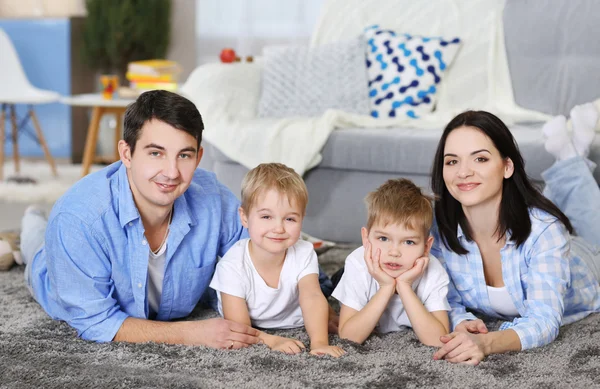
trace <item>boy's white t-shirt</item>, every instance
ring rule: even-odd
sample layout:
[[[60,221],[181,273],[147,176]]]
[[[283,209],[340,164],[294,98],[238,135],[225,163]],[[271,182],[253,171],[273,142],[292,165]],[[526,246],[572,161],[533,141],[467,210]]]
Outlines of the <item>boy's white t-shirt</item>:
[[[346,260],[343,276],[332,294],[341,303],[358,311],[362,310],[380,288],[378,283],[369,273],[364,258],[364,247],[361,246],[350,254]],[[429,263],[421,278],[413,282],[413,289],[418,297],[429,312],[444,310],[449,311],[450,307],[447,298],[449,278],[445,270],[436,258],[430,254]],[[377,328],[380,333],[386,333],[400,330],[404,327],[412,327],[410,321],[399,296],[395,293],[391,298],[378,323]]]
[[[252,325],[261,328],[296,328],[304,325],[299,299],[298,282],[306,275],[319,273],[317,256],[311,243],[301,240],[287,250],[280,276],[278,288],[272,288],[267,285],[254,266],[251,259],[248,248],[249,239],[243,239],[234,244],[218,263],[210,287],[217,291],[219,313],[223,316],[222,302],[220,292],[239,297],[246,300]]]

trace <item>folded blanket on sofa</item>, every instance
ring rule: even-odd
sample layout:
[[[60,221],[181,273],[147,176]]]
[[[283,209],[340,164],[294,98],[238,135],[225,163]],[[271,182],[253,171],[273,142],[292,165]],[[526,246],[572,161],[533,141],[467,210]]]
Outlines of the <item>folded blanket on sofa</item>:
[[[414,35],[429,36],[459,36],[463,45],[447,75],[440,85],[436,110],[415,120],[407,117],[386,119],[354,114],[330,109],[321,116],[313,118],[295,117],[280,119],[256,118],[256,111],[260,97],[261,75],[261,62],[234,64],[210,64],[197,68],[182,88],[182,92],[195,102],[203,116],[206,128],[204,138],[231,159],[249,168],[263,162],[281,162],[293,168],[301,175],[321,161],[320,151],[334,129],[354,127],[372,128],[391,127],[409,127],[421,129],[440,129],[455,115],[467,109],[482,109],[495,113],[509,125],[518,122],[547,120],[549,115],[520,108],[515,104],[505,50],[502,16],[504,0],[472,0],[468,1],[434,0],[427,2],[417,2],[410,0],[331,0],[325,2],[311,42],[312,47],[359,35],[365,27],[373,24]]]

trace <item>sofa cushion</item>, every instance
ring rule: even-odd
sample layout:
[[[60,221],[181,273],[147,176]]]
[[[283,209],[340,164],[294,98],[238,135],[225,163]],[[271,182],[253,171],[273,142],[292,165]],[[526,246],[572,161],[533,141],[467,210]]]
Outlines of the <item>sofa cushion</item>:
[[[526,108],[537,110],[550,114],[568,114],[573,106],[594,100],[600,96],[600,44],[599,1],[579,0],[552,2],[543,2],[547,6],[541,6],[538,1],[508,0],[505,7],[503,18],[505,41],[508,61],[516,103]]]
[[[387,129],[375,129],[353,128],[351,129],[340,129],[332,132],[322,151],[322,161],[315,169],[329,169],[351,171],[374,172],[397,176],[430,175],[433,159],[442,130],[420,130],[403,128]],[[541,173],[554,163],[554,158],[545,150],[541,133],[541,124],[528,126],[516,126],[511,129],[526,163],[526,172],[534,180],[541,181]],[[211,145],[204,142],[205,156],[213,161],[224,164],[237,164]],[[589,159],[600,166],[600,137],[596,137],[590,151]],[[600,168],[594,170],[595,179],[600,183]]]
[[[442,130],[435,130],[427,131],[402,128],[390,129],[354,129],[335,130],[329,138],[322,151],[323,160],[318,168],[325,168],[360,171],[385,172],[400,175],[414,174],[430,175],[433,159]],[[553,157],[544,149],[540,126],[514,128],[513,133],[526,162],[526,171],[534,180],[541,180],[541,172],[551,166],[554,161]]]
[[[264,49],[264,65],[262,77],[262,88],[258,111],[259,117],[319,116],[327,109],[338,109],[348,112],[369,115],[369,103],[364,53],[364,42],[361,37],[352,40],[333,43],[312,49],[304,46],[270,46]]]
[[[368,77],[369,81],[369,93],[371,100],[371,115],[376,118],[383,117],[394,117],[407,116],[413,118],[417,118],[432,111],[435,104],[437,88],[444,75],[445,71],[451,64],[458,50],[460,42],[458,38],[447,40],[437,37],[423,37],[400,34],[390,30],[381,29],[377,24],[365,29]]]

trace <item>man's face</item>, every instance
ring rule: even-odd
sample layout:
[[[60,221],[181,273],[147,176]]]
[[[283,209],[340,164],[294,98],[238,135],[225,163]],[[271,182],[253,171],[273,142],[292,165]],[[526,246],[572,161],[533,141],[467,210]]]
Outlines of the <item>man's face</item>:
[[[164,208],[172,206],[173,202],[186,191],[192,180],[194,172],[200,161],[202,154],[202,148],[197,149],[197,140],[191,135],[175,128],[164,122],[154,119],[145,123],[141,130],[141,134],[136,144],[134,153],[132,155],[130,146],[122,139],[119,143],[119,150],[122,162],[127,168],[129,182],[137,207],[142,211],[149,212],[153,207]]]
[[[433,241],[432,237],[428,236],[421,230],[416,230],[400,224],[388,224],[384,226],[379,223],[375,223],[368,232],[363,226],[362,233],[364,247],[368,242],[371,244],[372,256],[374,260],[378,248],[381,252],[380,257],[380,262],[382,270],[390,276],[396,278],[412,268],[418,258],[428,255],[430,249]]]

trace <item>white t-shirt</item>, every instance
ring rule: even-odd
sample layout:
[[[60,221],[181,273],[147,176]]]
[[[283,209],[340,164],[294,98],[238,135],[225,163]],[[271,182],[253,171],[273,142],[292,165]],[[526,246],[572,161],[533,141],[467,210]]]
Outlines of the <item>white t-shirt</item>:
[[[487,286],[488,295],[491,307],[495,312],[501,315],[512,318],[519,316],[519,312],[514,304],[510,295],[507,290],[506,286],[497,288],[498,287]]]
[[[362,310],[380,288],[378,283],[369,273],[364,258],[364,247],[361,246],[350,254],[346,259],[344,273],[339,283],[332,294],[340,303],[358,311]],[[449,278],[442,266],[434,256],[430,255],[429,263],[421,278],[413,282],[413,289],[425,307],[430,312],[444,310],[449,311],[450,307],[447,301]],[[380,333],[398,331],[405,327],[412,327],[399,295],[394,294],[391,298],[378,323],[377,328]]]
[[[248,248],[249,239],[244,239],[239,241],[229,249],[225,256],[218,263],[210,287],[217,291],[219,313],[223,316],[222,302],[220,292],[245,299],[247,304],[252,325],[261,328],[296,328],[304,325],[299,299],[298,282],[306,275],[319,273],[317,256],[311,243],[300,240],[293,246],[288,249],[286,255],[279,279],[279,284],[277,288],[270,288],[257,271],[251,259]]]
[[[167,244],[165,242],[156,255],[150,250],[148,266],[148,271],[147,294],[150,311],[150,317],[155,317],[158,312],[161,300],[163,285]]]

